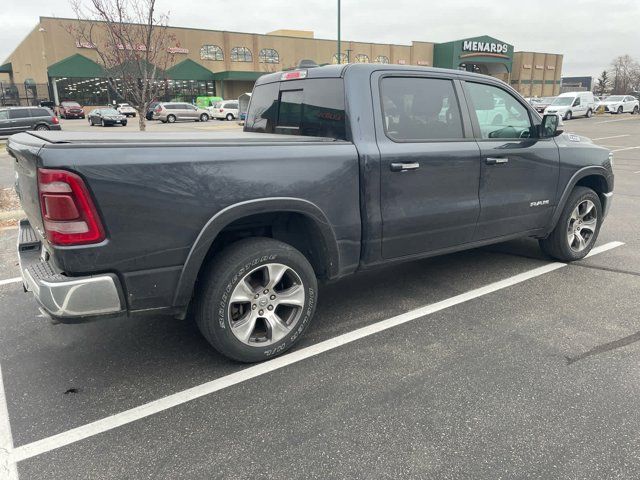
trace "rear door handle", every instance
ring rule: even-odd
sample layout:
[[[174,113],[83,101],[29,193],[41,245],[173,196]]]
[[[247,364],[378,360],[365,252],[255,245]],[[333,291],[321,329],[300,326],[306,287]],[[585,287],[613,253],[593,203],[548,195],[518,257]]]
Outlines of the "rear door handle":
[[[509,159],[508,158],[500,157],[487,157],[484,162],[488,165],[504,164],[508,163]]]
[[[416,170],[420,167],[420,163],[391,163],[390,166],[390,170],[393,172],[400,172],[407,171]]]

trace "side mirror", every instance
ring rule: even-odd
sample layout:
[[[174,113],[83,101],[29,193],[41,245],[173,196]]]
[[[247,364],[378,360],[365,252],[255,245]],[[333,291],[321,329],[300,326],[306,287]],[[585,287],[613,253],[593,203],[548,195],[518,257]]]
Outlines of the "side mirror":
[[[554,137],[564,132],[558,128],[562,125],[560,116],[556,114],[545,114],[539,127],[539,138],[549,138]]]

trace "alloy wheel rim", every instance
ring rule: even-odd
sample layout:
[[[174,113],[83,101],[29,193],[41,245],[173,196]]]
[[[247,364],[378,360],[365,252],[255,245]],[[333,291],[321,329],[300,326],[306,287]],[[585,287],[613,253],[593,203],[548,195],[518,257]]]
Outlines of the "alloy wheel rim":
[[[235,337],[245,345],[254,346],[270,345],[278,342],[287,336],[296,326],[302,316],[305,300],[305,289],[300,277],[291,267],[277,263],[269,263],[256,268],[244,276],[236,286],[231,294],[228,310],[229,321],[231,330]]]
[[[597,210],[594,203],[590,200],[585,200],[577,204],[569,219],[567,234],[567,241],[572,251],[579,253],[586,249],[592,242],[595,236],[597,225]]]

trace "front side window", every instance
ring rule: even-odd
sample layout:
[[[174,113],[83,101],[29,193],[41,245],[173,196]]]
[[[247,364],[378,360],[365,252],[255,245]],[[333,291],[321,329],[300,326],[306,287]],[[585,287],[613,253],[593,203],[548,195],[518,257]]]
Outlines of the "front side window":
[[[420,141],[462,139],[464,136],[460,111],[458,100],[451,80],[414,77],[388,77],[383,79],[381,87],[382,95],[382,105],[384,125],[387,136],[393,140],[400,141]]]
[[[252,57],[252,53],[250,49],[246,47],[234,47],[231,51],[231,61],[238,62],[251,62],[253,61]]]
[[[501,138],[528,138],[532,135],[533,129],[529,115],[528,110],[509,93],[502,89],[491,85],[467,82],[467,86],[470,96],[470,100],[480,128],[480,135],[482,139]]]
[[[369,57],[365,54],[358,54],[355,59],[357,63],[369,63]]]
[[[267,48],[269,49],[261,49],[259,53],[259,63],[279,63],[279,56],[278,52],[274,49]]]
[[[203,45],[200,50],[200,58],[203,60],[209,60],[220,61],[224,60],[224,55],[222,50],[219,46],[215,45]]]
[[[31,110],[31,116],[34,117],[44,117],[51,116],[51,113],[47,110],[43,108],[37,108]]]
[[[390,62],[389,57],[382,55],[380,55],[375,58],[375,63],[385,64],[389,64]]]

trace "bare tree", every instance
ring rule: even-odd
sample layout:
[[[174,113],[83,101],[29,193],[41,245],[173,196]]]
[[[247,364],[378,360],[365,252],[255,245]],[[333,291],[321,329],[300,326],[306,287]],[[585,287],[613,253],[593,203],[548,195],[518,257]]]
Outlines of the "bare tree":
[[[616,58],[612,63],[612,68],[611,73],[613,77],[613,94],[627,94],[638,88],[638,83],[640,79],[640,65],[629,55],[623,55]]]
[[[168,29],[169,14],[156,12],[156,0],[90,0],[86,8],[80,0],[70,0],[78,21],[67,26],[67,31],[79,42],[95,51],[101,65],[105,69],[109,85],[119,98],[133,105],[138,113],[140,131],[146,130],[146,113],[150,104],[154,101],[166,83],[165,71],[174,61],[174,54],[180,47]]]

